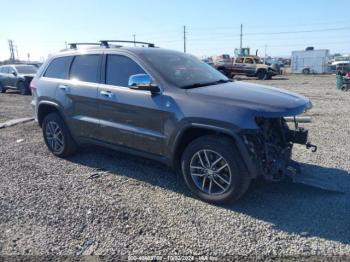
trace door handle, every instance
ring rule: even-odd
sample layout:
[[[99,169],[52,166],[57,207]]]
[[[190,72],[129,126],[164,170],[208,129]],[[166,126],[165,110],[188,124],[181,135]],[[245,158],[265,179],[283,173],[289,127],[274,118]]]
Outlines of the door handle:
[[[69,88],[68,87],[67,85],[60,84],[59,86],[58,84],[58,88],[64,91],[65,91]]]
[[[111,91],[100,91],[100,94],[103,96],[110,98],[114,95],[113,94]]]

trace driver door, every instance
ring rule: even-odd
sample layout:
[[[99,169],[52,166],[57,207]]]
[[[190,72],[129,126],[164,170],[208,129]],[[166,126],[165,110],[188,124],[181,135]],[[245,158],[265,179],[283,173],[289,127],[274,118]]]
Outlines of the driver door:
[[[105,56],[105,83],[100,86],[98,92],[98,99],[99,117],[101,126],[100,131],[102,142],[125,147],[144,152],[148,152],[156,155],[160,155],[164,154],[165,136],[163,127],[165,122],[171,114],[167,112],[166,101],[166,97],[161,94],[153,94],[149,91],[129,89],[128,84],[129,76],[137,74],[146,74],[145,70],[132,58],[121,54],[109,54]]]
[[[16,70],[12,67],[8,67],[8,71],[7,86],[17,87],[15,86],[17,86],[17,76],[18,74]]]

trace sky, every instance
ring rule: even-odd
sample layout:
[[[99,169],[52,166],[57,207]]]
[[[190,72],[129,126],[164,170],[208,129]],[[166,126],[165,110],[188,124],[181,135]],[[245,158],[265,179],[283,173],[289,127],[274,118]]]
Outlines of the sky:
[[[258,54],[262,57],[266,54],[272,56],[289,56],[292,50],[301,50],[308,46],[313,46],[317,49],[330,49],[331,53],[350,53],[350,18],[347,14],[350,10],[350,0],[320,0],[316,1],[294,0],[287,1],[273,0],[251,0],[247,1],[223,0],[132,0],[125,1],[111,0],[26,0],[21,1],[1,1],[0,32],[0,61],[9,58],[8,39],[13,40],[20,59],[27,60],[30,53],[30,60],[39,60],[44,59],[51,53],[57,52],[65,47],[65,42],[95,42],[102,39],[117,39],[132,40],[135,33],[136,40],[154,42],[157,46],[183,51],[183,26],[186,25],[187,37],[187,52],[201,57],[206,56],[234,53],[234,49],[240,46],[240,25],[243,24],[243,47],[250,47],[253,54],[258,48]]]

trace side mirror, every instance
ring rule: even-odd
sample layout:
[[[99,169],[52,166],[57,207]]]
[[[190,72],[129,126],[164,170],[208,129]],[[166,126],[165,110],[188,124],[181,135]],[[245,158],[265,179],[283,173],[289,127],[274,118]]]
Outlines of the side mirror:
[[[17,72],[13,71],[12,74],[16,77],[17,76]]]
[[[131,75],[129,78],[128,84],[129,88],[133,89],[138,90],[150,91],[152,93],[156,93],[160,92],[160,90],[158,86],[152,83],[152,81],[151,77],[147,74],[137,74],[135,75]]]

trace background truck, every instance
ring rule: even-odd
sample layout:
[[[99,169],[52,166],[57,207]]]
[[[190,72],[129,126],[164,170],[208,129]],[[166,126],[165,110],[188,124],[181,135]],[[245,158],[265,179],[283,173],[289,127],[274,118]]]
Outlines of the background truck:
[[[259,56],[248,55],[250,56],[240,56],[234,59],[234,58],[223,60],[221,60],[219,64],[214,58],[213,60],[215,68],[222,72],[227,76],[232,78],[236,75],[245,75],[249,77],[256,77],[262,80],[270,79],[277,74],[276,70],[270,66],[263,64]]]

